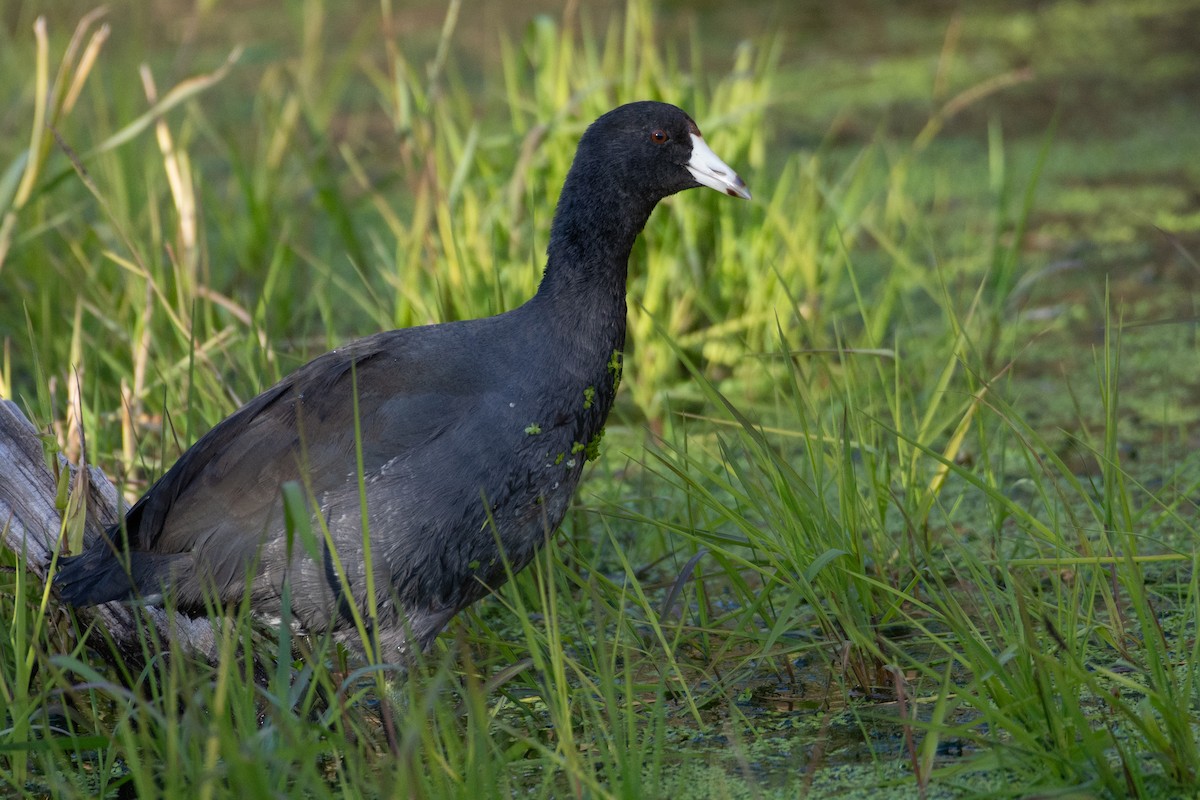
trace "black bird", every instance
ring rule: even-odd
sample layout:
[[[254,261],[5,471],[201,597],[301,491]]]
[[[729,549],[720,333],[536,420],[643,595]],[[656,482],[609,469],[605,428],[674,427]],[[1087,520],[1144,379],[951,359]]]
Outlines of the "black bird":
[[[63,558],[54,582],[64,602],[78,606],[138,598],[155,603],[168,594],[180,611],[199,616],[209,612],[206,598],[219,604],[242,600],[248,586],[257,614],[279,616],[283,586],[290,583],[292,616],[307,631],[332,631],[339,640],[357,642],[354,607],[367,619],[373,591],[382,648],[426,647],[454,614],[506,580],[500,547],[514,571],[528,565],[537,547],[562,521],[588,455],[600,436],[619,382],[626,327],[626,277],[630,250],[659,199],[702,184],[736,197],[751,198],[743,180],[710,150],[692,119],[678,107],[653,101],[620,106],[596,120],[582,136],[555,212],[543,279],[534,297],[516,309],[493,317],[383,332],[353,342],[310,361],[213,428],[177,461],[105,536],[87,543],[81,555]],[[315,538],[306,546],[288,536],[280,488],[290,481],[302,486],[312,508]],[[363,468],[357,466],[355,397]]]

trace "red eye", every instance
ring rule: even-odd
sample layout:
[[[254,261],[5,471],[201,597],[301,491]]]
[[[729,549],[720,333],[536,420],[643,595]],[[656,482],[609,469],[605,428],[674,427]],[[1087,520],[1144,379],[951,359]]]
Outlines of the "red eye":
[[[656,129],[651,133],[651,137],[654,142],[660,144],[666,143],[670,138],[666,132],[660,129]]]

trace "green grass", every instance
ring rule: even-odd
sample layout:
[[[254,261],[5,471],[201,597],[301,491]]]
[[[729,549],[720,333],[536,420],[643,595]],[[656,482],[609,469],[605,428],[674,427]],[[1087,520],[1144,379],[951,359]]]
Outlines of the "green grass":
[[[1077,141],[1079,107],[1029,117],[1043,86],[1004,59],[1013,51],[1060,80],[1119,41],[1151,54],[1176,17],[1200,14],[1193,2],[1142,9],[1136,39],[1069,2],[1051,3],[1041,18],[984,9],[949,22],[896,12],[889,69],[858,89],[869,59],[797,61],[783,37],[761,34],[725,51],[641,0],[612,15],[537,19],[511,33],[489,32],[494,68],[482,71],[455,37],[469,6],[438,7],[418,32],[386,1],[355,18],[314,0],[290,6],[247,40],[212,34],[220,2],[181,11],[201,31],[177,52],[148,51],[140,22],[117,8],[112,29],[55,16],[37,41],[32,7],[16,5],[0,32],[0,166],[0,395],[17,399],[71,457],[103,465],[133,497],[205,430],[293,367],[349,338],[387,328],[494,313],[517,305],[537,286],[552,206],[582,127],[617,102],[654,97],[683,105],[756,193],[751,205],[697,190],[663,203],[633,253],[627,378],[601,452],[563,529],[525,573],[457,619],[404,681],[387,665],[363,665],[328,642],[261,636],[243,606],[221,631],[217,666],[155,655],[136,673],[106,665],[104,632],[80,630],[11,552],[0,554],[0,783],[5,796],[625,797],[966,796],[1178,796],[1194,790],[1200,743],[1197,538],[1199,349],[1192,328],[1197,208],[1171,171],[1196,178],[1185,146],[1172,158],[1161,128],[1113,123],[1113,139]],[[1173,141],[1193,141],[1195,115],[1166,100]],[[1039,27],[1080,33],[1066,51],[1041,51]],[[1183,56],[1171,48],[1147,73],[1170,80]],[[1125,74],[1140,113],[1154,98],[1142,77]],[[891,122],[862,125],[865,111],[892,100]],[[1124,170],[1112,167],[1111,140],[1130,144]]]

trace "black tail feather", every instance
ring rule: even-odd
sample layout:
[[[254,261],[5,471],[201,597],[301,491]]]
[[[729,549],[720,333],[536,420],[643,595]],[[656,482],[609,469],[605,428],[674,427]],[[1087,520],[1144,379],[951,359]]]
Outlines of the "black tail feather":
[[[126,565],[110,542],[104,538],[89,542],[80,555],[59,558],[60,568],[54,578],[53,583],[63,602],[76,607],[95,605],[110,601],[131,599],[135,593],[135,586]]]

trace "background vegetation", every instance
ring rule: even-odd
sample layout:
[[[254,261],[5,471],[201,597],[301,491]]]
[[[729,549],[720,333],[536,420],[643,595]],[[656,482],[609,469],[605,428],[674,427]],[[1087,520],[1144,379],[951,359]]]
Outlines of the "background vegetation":
[[[226,630],[226,658],[215,668],[174,659],[133,675],[104,667],[100,633],[84,637],[7,552],[0,559],[0,784],[9,796],[797,797],[840,794],[1178,796],[1195,791],[1200,711],[1196,497],[1200,488],[1195,294],[1200,240],[1200,4],[1190,0],[1013,3],[845,4],[546,6],[546,14],[466,3],[235,3],[116,5],[105,15],[76,4],[6,3],[0,19],[0,395],[18,400],[70,456],[101,464],[134,496],[206,429],[295,366],[348,338],[391,327],[488,314],[516,306],[537,286],[552,206],[583,126],[620,101],[659,97],[691,110],[715,149],[750,182],[753,205],[695,191],[662,204],[633,254],[628,375],[608,437],[563,531],[524,575],[456,621],[406,682],[388,668],[356,670],[321,641],[294,662],[286,636],[267,681],[233,656],[255,634],[245,611]]]

